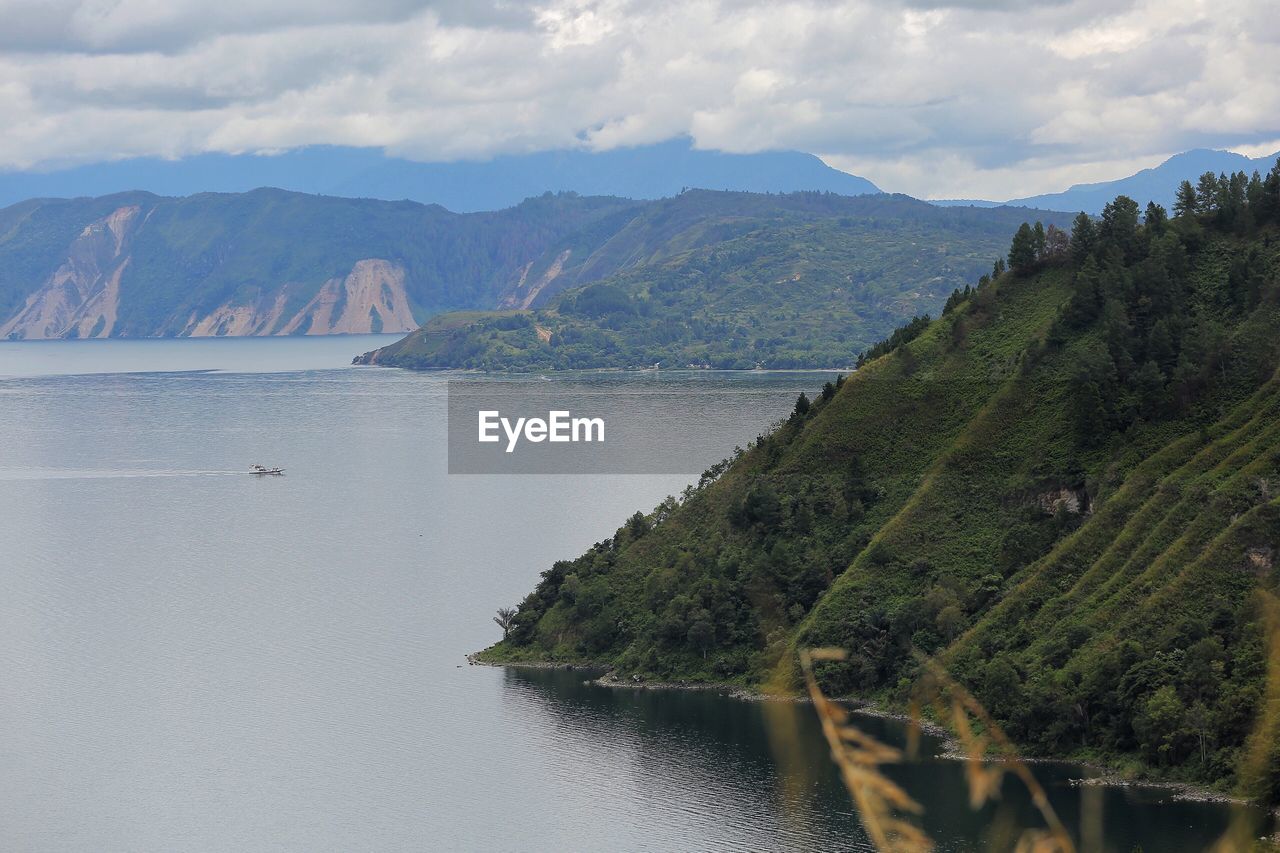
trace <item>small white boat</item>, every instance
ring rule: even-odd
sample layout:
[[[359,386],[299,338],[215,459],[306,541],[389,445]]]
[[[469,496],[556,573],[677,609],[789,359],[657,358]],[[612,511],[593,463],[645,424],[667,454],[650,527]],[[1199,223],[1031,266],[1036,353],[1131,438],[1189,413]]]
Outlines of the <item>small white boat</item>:
[[[285,469],[278,467],[267,467],[259,464],[255,464],[251,466],[249,473],[257,475],[282,475]]]

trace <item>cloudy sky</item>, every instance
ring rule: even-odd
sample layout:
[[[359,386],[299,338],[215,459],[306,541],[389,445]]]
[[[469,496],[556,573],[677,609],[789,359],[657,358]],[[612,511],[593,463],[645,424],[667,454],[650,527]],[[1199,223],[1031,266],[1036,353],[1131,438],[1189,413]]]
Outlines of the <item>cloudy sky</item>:
[[[1119,177],[1189,147],[1222,147],[1258,155],[1280,149],[1280,19],[1269,0],[1073,0],[957,0],[757,2],[753,0],[224,0],[0,0],[0,168],[39,168],[131,156],[274,150],[314,143],[382,146],[393,154],[426,160],[472,158],[554,148],[608,149],[690,135],[699,147],[743,152],[782,148],[803,149],[887,188],[919,196],[1005,198],[1061,189],[1070,183]]]

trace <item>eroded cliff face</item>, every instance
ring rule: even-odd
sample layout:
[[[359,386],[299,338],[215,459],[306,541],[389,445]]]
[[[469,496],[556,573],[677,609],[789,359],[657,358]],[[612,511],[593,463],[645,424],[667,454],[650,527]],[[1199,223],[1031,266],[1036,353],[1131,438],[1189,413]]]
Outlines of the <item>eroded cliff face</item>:
[[[345,279],[331,279],[324,284],[316,295],[275,334],[302,334],[312,335],[381,332],[407,332],[417,328],[405,290],[405,270],[400,266],[381,259],[366,259],[357,262]]]
[[[191,313],[179,335],[195,337],[227,336],[312,335],[382,332],[409,332],[417,327],[405,288],[405,269],[384,259],[364,259],[355,263],[348,276],[326,280],[303,307],[291,314],[286,313],[289,300],[299,292],[305,292],[303,285],[293,283],[285,284],[247,304],[227,302],[205,316]]]
[[[379,332],[409,332],[417,327],[406,291],[406,270],[401,266],[381,258],[359,259],[346,276],[317,283],[288,282],[263,290],[246,301],[229,300],[209,313],[183,308],[153,329],[128,329],[124,333],[152,336],[254,336],[299,334],[314,335]],[[123,206],[85,227],[67,249],[66,256],[56,270],[32,292],[12,316],[0,319],[0,339],[106,338],[123,331],[116,327],[122,301],[128,299],[127,272],[131,263],[130,246],[147,217],[140,205]],[[301,299],[307,300],[300,309],[296,307]]]
[[[571,250],[565,249],[558,255],[541,275],[530,281],[528,275],[534,262],[529,262],[521,268],[519,278],[501,297],[499,307],[505,309],[515,308],[524,309],[530,308],[541,293],[562,274],[566,262],[571,254]]]
[[[106,337],[111,334],[116,322],[121,295],[121,279],[129,263],[128,245],[137,227],[141,211],[138,205],[119,207],[107,216],[86,226],[70,245],[65,260],[27,299],[17,313],[0,324],[0,338],[35,339]]]

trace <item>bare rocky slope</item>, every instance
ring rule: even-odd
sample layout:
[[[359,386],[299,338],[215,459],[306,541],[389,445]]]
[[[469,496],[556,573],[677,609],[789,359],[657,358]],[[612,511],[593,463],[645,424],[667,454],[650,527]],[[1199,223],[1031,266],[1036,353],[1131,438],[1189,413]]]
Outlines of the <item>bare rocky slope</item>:
[[[506,300],[530,299],[516,292],[525,286],[545,287],[563,263],[527,276],[542,256],[566,237],[636,208],[625,199],[546,195],[495,213],[455,214],[437,206],[305,195],[277,190],[258,190],[243,194],[204,194],[183,198],[164,198],[140,192],[90,199],[27,201],[0,211],[0,339],[34,339],[188,336],[302,335],[411,331],[428,317],[445,310],[496,306]]]

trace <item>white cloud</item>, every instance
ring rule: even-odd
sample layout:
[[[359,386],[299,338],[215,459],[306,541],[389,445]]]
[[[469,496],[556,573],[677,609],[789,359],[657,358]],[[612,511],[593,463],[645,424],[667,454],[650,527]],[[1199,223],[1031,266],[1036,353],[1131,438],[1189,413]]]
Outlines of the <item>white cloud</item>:
[[[8,127],[0,139],[0,166],[23,168],[141,155],[277,149],[312,143],[372,145],[418,159],[472,158],[557,147],[613,148],[690,134],[700,147],[737,151],[790,148],[813,151],[886,187],[925,197],[1010,197],[1060,189],[1069,183],[1114,178],[1192,145],[1257,149],[1280,137],[1280,29],[1265,0],[1229,0],[1211,5],[1192,0],[1066,0],[1036,3],[839,0],[435,0],[300,0],[197,2],[193,0],[0,0],[0,104]]]

